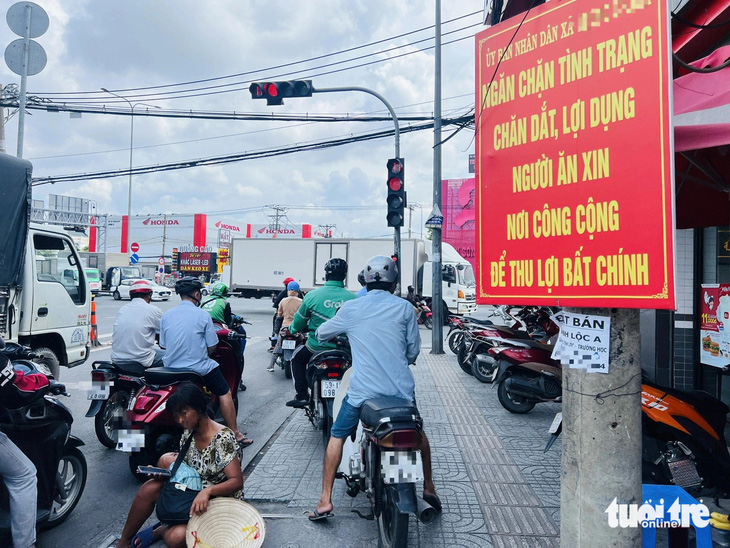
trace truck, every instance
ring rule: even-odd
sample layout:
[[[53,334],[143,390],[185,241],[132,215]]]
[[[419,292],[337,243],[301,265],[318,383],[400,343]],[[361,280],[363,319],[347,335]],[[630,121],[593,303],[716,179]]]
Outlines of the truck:
[[[90,342],[91,295],[82,261],[70,236],[64,230],[48,225],[30,223],[31,183],[32,165],[27,161],[5,154],[0,154],[0,182],[6,209],[0,219],[0,237],[4,245],[0,264],[0,335],[5,340],[28,346],[40,356],[38,360],[56,378],[60,378],[60,366],[73,367],[83,364],[89,358]]]
[[[81,252],[82,261],[85,267],[98,269],[102,274],[102,290],[106,292],[113,292],[116,287],[123,279],[136,278],[143,278],[142,271],[139,266],[130,266],[130,260],[128,255],[124,253]]]
[[[295,278],[305,292],[324,285],[324,266],[330,258],[339,257],[347,260],[349,266],[346,287],[352,291],[359,291],[358,274],[370,258],[377,255],[391,256],[393,252],[393,239],[262,239],[234,238],[231,242],[229,252],[229,267],[223,269],[223,281],[227,281],[231,292],[242,297],[255,298],[267,297],[282,290],[285,277]],[[442,298],[449,311],[458,314],[470,314],[476,311],[476,285],[472,266],[447,243],[442,243]],[[403,239],[401,245],[401,290],[404,295],[408,286],[413,286],[416,292],[429,302],[432,296],[432,265],[428,252],[431,244],[419,239]]]

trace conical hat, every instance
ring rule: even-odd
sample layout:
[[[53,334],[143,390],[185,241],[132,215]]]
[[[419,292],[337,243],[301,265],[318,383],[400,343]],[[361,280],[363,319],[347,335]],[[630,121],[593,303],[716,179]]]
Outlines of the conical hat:
[[[186,543],[188,548],[257,548],[262,546],[265,538],[265,522],[260,513],[251,505],[242,501],[228,497],[221,497],[210,500],[207,511],[199,516],[193,516],[188,523],[186,533]]]

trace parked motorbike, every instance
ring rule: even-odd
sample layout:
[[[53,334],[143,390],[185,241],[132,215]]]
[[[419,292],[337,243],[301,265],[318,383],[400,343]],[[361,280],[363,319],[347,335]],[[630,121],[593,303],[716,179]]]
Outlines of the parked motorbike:
[[[727,498],[730,494],[730,456],[724,434],[727,415],[730,410],[726,404],[703,391],[686,392],[659,386],[644,379],[642,385],[642,482],[646,483],[678,485],[697,498],[701,496],[712,496],[716,498]],[[549,431],[551,436],[544,451],[549,450],[562,431],[562,413],[558,413]]]
[[[142,482],[147,476],[137,474],[137,467],[156,463],[160,456],[166,452],[178,451],[181,432],[181,428],[165,410],[168,399],[177,389],[178,383],[189,381],[203,387],[203,377],[197,373],[183,370],[163,367],[155,367],[146,369],[143,379],[144,386],[131,398],[128,411],[126,415],[127,427],[118,437],[117,450],[129,453],[129,470]],[[243,369],[243,361],[235,346],[236,343],[245,341],[245,335],[233,331],[221,325],[217,325],[218,345],[211,358],[219,364],[220,370],[229,386],[236,410],[238,410],[238,389]],[[217,422],[223,423],[218,397],[212,396],[209,412]]]
[[[423,432],[423,422],[416,407],[409,401],[397,398],[384,397],[365,401],[361,407],[360,422],[356,435],[346,440],[341,463],[336,477],[346,480],[348,496],[354,497],[361,492],[366,494],[370,502],[370,511],[367,515],[353,509],[361,518],[378,521],[380,545],[396,548],[407,547],[409,514],[414,514],[425,524],[437,516],[436,510],[416,495],[416,483],[423,480],[423,466],[420,449]],[[347,389],[350,372],[344,375],[335,406],[338,412]]]
[[[498,339],[492,341],[495,345],[487,351],[496,361],[499,369],[496,381],[499,401],[502,406],[511,413],[520,414],[529,413],[538,402],[560,402],[562,397],[562,371],[560,362],[551,359],[553,346],[532,340]]]
[[[81,498],[87,478],[87,465],[83,453],[78,449],[85,443],[71,434],[72,416],[71,411],[56,398],[60,395],[68,396],[64,385],[50,379],[50,384],[29,394],[19,392],[18,397],[3,401],[3,411],[0,415],[0,428],[34,464],[37,470],[38,489],[37,512],[37,526],[42,529],[54,527],[66,520]],[[7,357],[13,356],[12,363],[15,370],[27,375],[41,372],[34,363],[26,359],[15,359],[19,356],[31,352],[26,348],[7,343],[10,348]],[[0,538],[10,535],[10,524],[8,494],[4,484],[0,481]]]
[[[142,378],[145,372],[145,367],[138,363],[129,362],[121,363],[114,363],[110,361],[96,361],[92,363],[91,377],[92,387],[87,393],[87,398],[92,401],[85,417],[94,417],[94,423],[97,439],[106,447],[112,449],[118,446],[118,432],[122,425],[130,401],[134,396],[144,385]]]
[[[335,338],[339,348],[315,353],[309,361],[307,369],[307,378],[310,390],[310,397],[309,401],[304,409],[305,413],[315,429],[321,430],[325,447],[329,441],[334,414],[333,403],[344,374],[351,366],[352,360],[347,340],[345,336]]]
[[[449,328],[446,336],[449,348],[454,354],[458,353],[466,331],[483,326],[490,326],[494,323],[490,320],[481,320],[461,315],[449,314],[447,320]]]

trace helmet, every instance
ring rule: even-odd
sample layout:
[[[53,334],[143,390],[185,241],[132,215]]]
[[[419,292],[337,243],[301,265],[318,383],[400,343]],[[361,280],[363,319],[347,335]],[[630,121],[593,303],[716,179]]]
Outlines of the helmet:
[[[391,258],[384,256],[375,256],[368,261],[364,270],[365,272],[365,278],[367,283],[382,282],[391,283],[397,281],[397,267],[395,263]]]
[[[344,259],[338,258],[332,258],[325,264],[325,279],[328,281],[332,280],[335,281],[344,281],[347,274],[347,263]]]
[[[358,275],[358,281],[362,286],[366,285],[364,270],[361,270],[359,274]]]
[[[224,297],[228,295],[228,288],[226,284],[222,282],[216,282],[210,291],[210,295]]]
[[[298,282],[293,280],[288,283],[287,288],[288,291],[299,291],[300,287],[300,286]]]
[[[283,282],[285,286],[288,286],[289,283],[293,281],[295,281],[295,279],[290,277],[286,277]]]
[[[183,295],[191,295],[194,291],[202,290],[203,284],[197,277],[188,276],[180,279],[176,282],[175,286],[175,290],[176,294]]]
[[[146,294],[150,294],[154,291],[149,281],[141,279],[136,281],[131,284],[129,292],[131,297],[133,297],[137,294],[141,295]]]

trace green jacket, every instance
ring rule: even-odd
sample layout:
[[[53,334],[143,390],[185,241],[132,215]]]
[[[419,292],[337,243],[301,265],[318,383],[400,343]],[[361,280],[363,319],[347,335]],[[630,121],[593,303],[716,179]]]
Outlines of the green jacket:
[[[230,305],[226,299],[221,297],[211,297],[202,301],[201,308],[209,313],[214,321],[228,325],[230,325],[232,319],[232,315]]]
[[[289,327],[290,332],[295,333],[303,331],[308,326],[310,331],[308,336],[307,347],[313,352],[336,348],[335,343],[319,343],[314,335],[318,327],[334,316],[341,305],[346,301],[356,298],[356,295],[345,289],[343,281],[327,281],[324,286],[306,294],[300,307],[294,317],[293,323]]]

